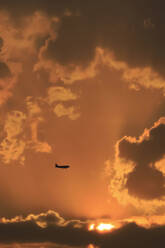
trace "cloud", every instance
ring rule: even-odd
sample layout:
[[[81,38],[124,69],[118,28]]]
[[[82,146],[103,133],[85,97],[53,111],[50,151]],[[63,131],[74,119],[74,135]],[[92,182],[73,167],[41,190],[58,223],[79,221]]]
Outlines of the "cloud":
[[[12,76],[11,75],[10,69],[8,67],[4,62],[0,62],[0,78],[4,78]]]
[[[37,111],[35,110],[38,110],[34,104],[33,109],[31,105],[30,106],[30,115],[24,113],[20,111],[14,111],[8,114],[4,124],[4,130],[2,130],[4,136],[0,144],[0,153],[1,159],[4,164],[10,164],[11,162],[18,161],[22,166],[24,163],[26,158],[25,157],[25,150],[32,150],[36,152],[46,153],[50,153],[51,151],[51,146],[46,142],[41,142],[38,138],[38,124],[44,120],[41,117],[37,116],[34,117]],[[32,130],[30,135],[29,135],[28,129]]]
[[[29,115],[29,116],[33,117],[41,113],[42,112],[41,107],[40,107],[38,102],[33,99],[34,98],[30,96],[28,97],[27,97],[25,101],[26,101],[27,108]]]
[[[79,118],[80,114],[77,110],[77,107],[72,104],[77,100],[79,96],[67,87],[57,86],[53,86],[48,88],[47,89],[47,93],[42,97],[28,96],[23,103],[25,107],[25,111],[18,111],[14,110],[6,114],[4,121],[2,123],[2,132],[0,144],[0,157],[2,162],[6,164],[16,161],[23,165],[26,159],[25,152],[29,150],[38,153],[52,153],[52,147],[47,140],[43,141],[39,139],[39,133],[40,125],[45,125],[45,111],[49,111],[51,115],[56,115],[57,117],[61,117],[66,116],[71,120],[75,120]],[[69,102],[69,106],[65,106],[63,103],[68,104]]]
[[[73,247],[62,245],[63,246],[53,243],[55,244],[49,243],[25,243],[21,244],[23,243],[19,244],[17,243],[13,243],[11,244],[7,245],[9,244],[2,244],[2,247],[0,244],[0,248],[11,248],[11,245],[12,245],[12,248],[71,248]],[[81,247],[76,247],[79,248]]]
[[[59,214],[53,211],[48,211],[47,213],[43,213],[36,215],[31,214],[24,218],[20,216],[14,218],[9,220],[10,219],[3,218],[1,219],[0,228],[3,233],[3,238],[0,238],[0,243],[12,243],[14,242],[23,243],[30,242],[28,243],[41,242],[49,242],[67,245],[85,245],[89,243],[87,239],[88,235],[88,231],[86,227],[86,222],[82,222],[78,220],[65,221]],[[10,237],[6,238],[8,234]],[[10,231],[12,232],[10,236]]]
[[[66,108],[65,106],[61,104],[57,104],[54,109],[54,113],[59,117],[67,116],[72,120],[77,120],[75,119],[79,118],[80,114],[75,112],[75,108],[73,106],[71,107]]]
[[[165,228],[164,224],[158,224],[154,223],[154,217],[149,227],[144,227],[143,225],[146,219],[138,217],[134,220],[129,219],[121,221],[120,227],[111,232],[107,233],[101,233],[94,231],[88,231],[89,221],[71,220],[67,221],[60,216],[57,212],[50,210],[48,212],[39,214],[37,215],[31,214],[25,217],[18,216],[12,219],[1,218],[0,225],[0,230],[1,234],[0,239],[0,244],[5,246],[14,244],[20,247],[27,247],[28,243],[30,245],[28,247],[37,247],[40,245],[46,247],[61,247],[60,245],[71,247],[86,247],[90,244],[101,248],[111,247],[129,247],[127,248],[136,247],[146,247],[146,245],[149,247],[161,247],[165,240],[164,234]]]
[[[55,16],[50,16],[44,11],[38,9],[35,11],[29,12],[29,14],[24,16],[20,16],[19,22],[9,11],[4,11],[3,8],[0,12],[0,30],[1,34],[0,41],[0,104],[4,104],[14,93],[16,84],[23,84],[20,79],[27,74],[27,69],[30,62],[31,66],[31,78],[35,74],[32,70],[34,61],[36,60],[40,50],[50,38],[55,39],[59,22],[59,18]],[[11,162],[18,161],[22,164],[24,164],[25,158],[24,152],[29,149],[37,152],[44,152],[49,153],[53,150],[47,141],[43,142],[38,139],[38,131],[40,123],[44,122],[43,105],[51,109],[53,115],[54,111],[54,102],[66,102],[71,100],[75,100],[79,97],[69,89],[62,87],[50,87],[45,98],[27,96],[23,103],[25,110],[17,111],[17,107],[13,112],[9,112],[3,124],[2,137],[0,144],[0,151],[1,161],[8,164]],[[65,115],[72,119],[78,118],[78,114],[74,112],[75,107],[72,106],[65,111]],[[16,112],[25,117],[21,124]],[[12,137],[10,136],[12,129],[14,133],[18,130],[20,131]],[[12,115],[13,121],[9,118]]]
[[[0,154],[2,157],[2,161],[5,163],[9,163],[10,161],[20,159],[21,164],[24,160],[24,156],[22,155],[24,151],[25,147],[25,143],[24,139],[19,139],[16,137],[23,135],[23,126],[26,119],[26,115],[25,115],[21,112],[17,111],[11,112],[13,113],[8,114],[4,125],[4,132],[6,133],[6,137],[4,138],[0,144]]]
[[[96,77],[101,70],[102,66],[109,67],[110,70],[115,70],[121,72],[122,80],[127,83],[130,89],[139,90],[144,87],[150,89],[148,88],[160,89],[165,91],[165,80],[163,76],[152,68],[149,64],[142,67],[140,66],[133,67],[128,64],[127,61],[117,59],[114,51],[100,46],[96,46],[95,49],[94,57],[86,67],[79,65],[68,64],[66,65],[60,64],[54,57],[54,60],[49,58],[49,59],[44,57],[43,54],[46,48],[47,47],[43,47],[40,51],[39,60],[34,66],[34,71],[39,73],[43,69],[49,73],[49,78],[51,82],[55,83],[60,80],[67,84],[73,84],[74,82],[92,78]]]
[[[48,42],[46,42],[44,46],[40,49],[39,58],[37,62],[34,66],[34,71],[39,73],[40,71],[44,70],[49,73],[49,78],[50,82],[55,83],[56,83],[60,80],[66,84],[73,84],[74,82],[86,79],[94,78],[96,76],[97,72],[97,66],[99,65],[100,61],[100,55],[97,51],[97,48],[95,51],[93,60],[90,61],[88,65],[84,67],[79,64],[61,64],[56,58],[52,59],[44,56],[45,51],[47,50]]]
[[[164,146],[165,148],[164,136],[165,138],[165,118],[161,117],[150,129],[145,129],[143,133],[139,138],[131,137],[126,136],[117,142],[116,149],[116,157],[114,165],[111,173],[112,179],[110,185],[110,190],[113,196],[118,198],[121,202],[125,203],[135,204],[136,207],[145,207],[145,211],[152,210],[165,205],[165,176],[163,166],[165,151]]]
[[[67,103],[75,101],[80,97],[75,93],[73,93],[71,89],[61,86],[52,86],[54,87],[49,87],[48,89],[46,98],[42,100],[48,103],[52,109],[53,113],[55,113],[57,117],[61,117],[66,116],[71,120],[75,120],[79,118],[80,117],[80,113],[77,112],[75,106],[71,106],[67,107],[62,103]],[[59,104],[56,104],[57,103]]]
[[[131,2],[120,3],[120,8],[116,1],[108,2],[104,0],[101,4],[101,11],[97,11],[100,7],[100,2],[96,0],[94,5],[98,7],[94,9],[92,4],[87,5],[78,1],[71,3],[66,3],[66,1],[62,1],[58,8],[59,11],[54,11],[54,16],[55,15],[60,16],[60,24],[55,38],[50,37],[45,44],[40,55],[40,60],[35,68],[44,68],[50,72],[50,77],[52,81],[56,81],[59,76],[61,80],[65,80],[66,71],[67,73],[66,78],[70,77],[70,81],[73,81],[71,74],[79,68],[79,71],[84,71],[88,69],[95,59],[97,46],[109,53],[113,53],[116,61],[125,63],[128,69],[133,72],[137,82],[139,81],[138,72],[140,72],[142,84],[147,87],[154,86],[152,87],[161,88],[161,83],[156,84],[159,78],[162,83],[164,89],[164,69],[163,65],[165,60],[164,49],[164,42],[163,27],[162,25],[164,18],[160,5],[151,0],[149,4],[146,0],[143,5],[137,1]],[[69,15],[61,15],[62,9],[64,14],[66,9],[70,10]],[[49,16],[53,15],[51,11],[44,6]],[[87,73],[89,78],[96,73],[94,69],[92,74]],[[42,8],[40,0],[38,3],[38,8]],[[147,71],[148,76],[144,75]],[[150,80],[152,77],[152,81],[149,85]],[[147,84],[143,82],[147,80]]]
[[[78,96],[71,91],[71,90],[61,86],[54,86],[56,87],[52,87],[48,88],[48,95],[46,100],[47,100],[49,104],[51,104],[55,102],[63,102],[77,100]]]
[[[108,2],[104,0],[101,5],[102,11],[98,11],[101,2],[97,1],[94,4],[99,7],[94,9],[92,4],[87,5],[78,1],[69,2],[63,0],[59,3],[48,1],[45,3],[41,0],[36,3],[21,3],[17,0],[14,5],[10,2],[0,3],[1,9],[0,18],[1,22],[0,29],[2,35],[0,44],[2,64],[8,68],[12,75],[18,76],[22,70],[22,66],[27,59],[35,57],[34,72],[42,72],[44,70],[49,73],[49,79],[52,83],[61,80],[66,84],[70,84],[76,81],[95,77],[101,64],[110,66],[113,69],[122,71],[123,77],[129,83],[131,88],[138,89],[142,86],[148,88],[153,87],[159,89],[165,89],[163,64],[165,60],[163,49],[164,39],[162,21],[164,17],[159,5],[152,0],[149,7],[146,1],[143,6],[138,1],[121,3],[119,7],[116,1]],[[2,95],[6,95],[2,102],[6,101],[12,94],[11,92],[17,80],[16,78]],[[99,56],[98,48],[104,50],[104,59]],[[17,73],[13,74],[15,70],[14,67],[17,67]],[[156,9],[160,11],[148,11]],[[108,63],[107,58],[112,62]]]
[[[58,33],[57,39],[55,40],[50,40],[48,43],[47,48],[44,53],[43,55],[45,58],[54,60],[58,61],[58,63],[62,65],[66,65],[70,64],[84,66],[88,65],[93,59],[95,55],[95,50],[97,42],[95,35],[93,35],[91,24],[88,19],[84,16],[80,15],[68,15],[70,16],[65,16],[62,18],[60,27]]]
[[[33,221],[38,225],[43,228],[46,227],[54,225],[63,226],[65,221],[64,220],[58,213],[51,210],[47,211],[49,212],[38,214],[39,215],[34,215],[32,214],[27,216],[24,220],[25,222],[28,221]],[[19,221],[16,219],[18,218],[11,220],[13,221]]]
[[[29,58],[30,60],[32,55],[35,56],[37,52],[37,49],[35,45],[37,39],[44,39],[45,36],[47,36],[51,29],[51,21],[43,14],[38,12],[36,13],[31,13],[31,16],[25,18],[20,21],[21,25],[16,26],[11,17],[9,13],[2,10],[1,8],[0,15],[0,31],[1,35],[0,42],[0,104],[6,103],[7,99],[12,96],[14,88],[19,81],[19,77],[23,71],[23,65]]]
[[[0,144],[0,153],[1,159],[4,164],[9,164],[12,162],[17,161],[22,165],[24,164],[25,158],[25,150],[32,150],[36,152],[50,153],[51,151],[51,146],[46,142],[41,142],[38,138],[38,126],[43,120],[40,115],[40,110],[39,106],[38,109],[34,103],[34,105],[28,101],[27,100],[28,113],[24,113],[20,111],[13,111],[7,114],[7,116],[4,122],[3,131],[2,129],[3,134],[1,143]]]
[[[120,72],[123,80],[128,83],[129,88],[136,90],[140,90],[141,87],[158,89],[162,89],[164,93],[165,83],[164,77],[161,76],[158,72],[154,71],[152,67],[148,65],[149,66],[139,67],[130,67],[127,62],[122,61],[117,59],[114,53],[100,47],[99,48],[98,46],[97,51],[100,55],[100,63],[107,66],[112,69],[116,70]]]
[[[0,13],[0,17],[1,23],[0,25],[1,37],[3,41],[3,45],[1,49],[1,55],[4,60],[10,62],[10,61],[14,61],[17,63],[21,63],[23,62],[32,55],[35,56],[37,52],[36,45],[37,39],[46,39],[49,34],[51,34],[52,30],[52,25],[53,21],[52,18],[48,18],[47,15],[42,12],[38,11],[32,13],[28,16],[23,16],[25,17],[20,20],[21,21],[21,25],[16,25],[13,21],[12,17],[11,16],[8,12],[1,11]]]

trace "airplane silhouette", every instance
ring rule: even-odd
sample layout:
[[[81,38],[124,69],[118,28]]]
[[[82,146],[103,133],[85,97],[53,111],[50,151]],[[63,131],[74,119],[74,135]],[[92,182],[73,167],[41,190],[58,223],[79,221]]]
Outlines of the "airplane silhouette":
[[[70,165],[58,165],[56,162],[55,167],[55,168],[59,168],[66,169],[70,167]]]

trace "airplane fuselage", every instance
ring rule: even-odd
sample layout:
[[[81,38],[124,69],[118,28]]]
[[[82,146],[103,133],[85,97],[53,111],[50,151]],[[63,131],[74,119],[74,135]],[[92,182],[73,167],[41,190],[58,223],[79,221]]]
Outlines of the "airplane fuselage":
[[[58,168],[66,169],[70,167],[69,165],[61,165],[55,164],[55,167]]]

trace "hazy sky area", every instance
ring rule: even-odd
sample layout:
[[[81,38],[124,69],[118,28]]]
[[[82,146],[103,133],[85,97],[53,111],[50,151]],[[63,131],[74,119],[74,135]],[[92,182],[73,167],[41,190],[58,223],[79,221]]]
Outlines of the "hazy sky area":
[[[165,108],[165,14],[164,16],[165,4],[162,0],[125,1],[119,0],[31,0],[27,1],[15,0],[0,0],[0,248],[104,248],[114,247],[119,248],[160,247],[165,240]],[[100,233],[97,229],[89,230],[89,226],[94,223],[95,227],[103,222],[115,225],[114,231]],[[55,163],[71,165],[69,169],[59,169],[54,167]]]

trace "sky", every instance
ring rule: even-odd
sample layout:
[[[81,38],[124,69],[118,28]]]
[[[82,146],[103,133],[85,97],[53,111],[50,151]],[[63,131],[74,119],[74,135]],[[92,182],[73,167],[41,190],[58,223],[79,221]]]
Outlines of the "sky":
[[[7,0],[0,0],[0,248],[85,248],[128,247],[160,247],[164,241],[165,219],[165,54],[164,12],[165,4],[162,0],[125,1],[119,0],[37,0],[33,1]],[[116,227],[109,232],[99,232],[97,228],[98,223],[111,223]],[[65,170],[54,168],[55,163],[71,165],[69,169]],[[90,224],[96,225],[93,231],[89,229]]]

